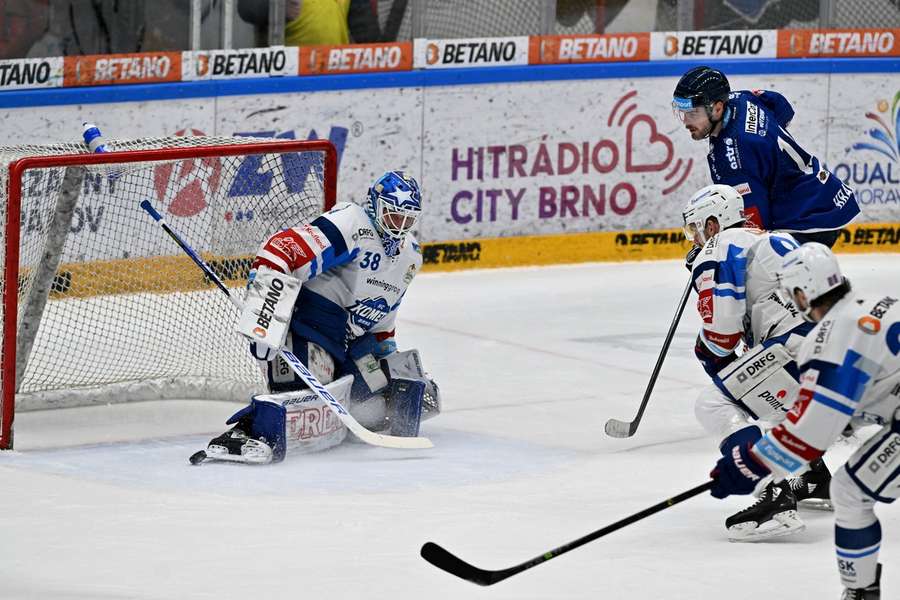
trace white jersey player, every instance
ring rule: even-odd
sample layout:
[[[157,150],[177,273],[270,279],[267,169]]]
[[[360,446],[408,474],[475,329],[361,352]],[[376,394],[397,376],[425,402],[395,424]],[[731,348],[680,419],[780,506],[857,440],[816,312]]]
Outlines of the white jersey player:
[[[342,442],[347,430],[312,393],[297,393],[307,386],[277,353],[285,345],[326,385],[338,399],[349,404],[350,411],[363,424],[376,429],[389,429],[393,435],[417,435],[421,417],[437,414],[439,407],[437,388],[425,375],[416,351],[397,352],[394,340],[396,314],[408,287],[423,264],[420,247],[410,232],[421,211],[421,194],[416,180],[401,171],[390,171],[377,180],[369,191],[366,206],[343,202],[307,224],[276,232],[264,241],[251,266],[247,296],[238,331],[251,339],[251,352],[262,364],[271,394],[254,398],[249,406],[227,420],[236,427],[211,441],[207,450],[208,457],[241,462],[265,462],[282,459],[287,448],[319,449]],[[410,378],[424,382],[424,386],[399,385]]]
[[[808,244],[787,254],[780,276],[782,286],[805,316],[818,323],[805,340],[797,357],[800,370],[800,388],[787,419],[753,444],[736,445],[717,463],[713,493],[716,497],[752,492],[758,481],[772,473],[777,480],[801,471],[807,464],[821,457],[827,447],[850,425],[854,427],[876,423],[881,429],[853,454],[831,480],[831,495],[835,510],[835,540],[838,568],[845,588],[843,600],[877,600],[881,599],[878,557],[882,530],[873,509],[876,502],[891,503],[900,496],[900,302],[896,293],[862,298],[852,291],[831,251],[821,244]]]
[[[796,351],[813,324],[805,322],[796,307],[780,298],[776,276],[784,256],[799,245],[789,234],[766,232],[745,226],[742,195],[733,188],[725,185],[712,185],[697,191],[684,210],[685,235],[701,248],[693,263],[692,278],[698,295],[697,308],[702,324],[695,346],[695,353],[714,384],[699,394],[694,411],[702,426],[720,441],[720,449],[759,439],[764,430],[784,419],[790,395],[797,386]],[[725,522],[729,537],[734,541],[755,540],[787,534],[804,528],[796,512],[798,500],[826,506],[829,472],[820,460],[805,481],[796,481],[793,489],[786,483],[778,488],[767,489],[757,504],[728,518]],[[746,349],[739,357],[737,352],[743,341]]]

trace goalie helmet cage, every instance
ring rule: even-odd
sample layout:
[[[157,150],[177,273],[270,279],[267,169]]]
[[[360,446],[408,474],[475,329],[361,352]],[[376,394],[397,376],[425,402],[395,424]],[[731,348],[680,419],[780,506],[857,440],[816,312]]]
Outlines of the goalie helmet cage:
[[[276,231],[308,222],[336,203],[337,151],[328,140],[281,140],[234,137],[177,137],[108,142],[108,153],[91,154],[81,143],[0,148],[0,230],[3,236],[3,275],[0,281],[2,321],[0,387],[0,449],[12,449],[14,412],[168,398],[242,400],[265,388],[262,374],[234,329],[234,308],[140,209],[142,199],[151,199],[177,231],[184,235],[229,287],[243,288],[252,258],[266,237]]]

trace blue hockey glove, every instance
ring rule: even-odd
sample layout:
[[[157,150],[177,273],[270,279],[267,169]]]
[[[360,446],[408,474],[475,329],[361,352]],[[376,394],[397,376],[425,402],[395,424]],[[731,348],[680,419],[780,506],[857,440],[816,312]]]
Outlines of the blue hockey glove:
[[[715,497],[722,499],[730,495],[746,495],[752,493],[756,487],[770,472],[766,466],[758,462],[751,453],[749,443],[732,447],[717,463],[710,475],[715,481],[710,493]]]

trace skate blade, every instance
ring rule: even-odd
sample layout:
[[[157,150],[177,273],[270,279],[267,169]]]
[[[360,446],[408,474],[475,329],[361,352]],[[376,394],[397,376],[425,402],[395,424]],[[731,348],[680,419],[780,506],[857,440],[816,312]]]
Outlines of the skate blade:
[[[806,510],[827,511],[833,512],[833,505],[830,499],[810,498],[798,501],[798,507]]]
[[[806,527],[795,510],[789,510],[774,515],[772,519],[761,524],[752,521],[735,525],[728,529],[728,537],[730,542],[752,543],[789,535],[803,531]]]
[[[271,453],[267,454],[256,452],[251,452],[240,455],[229,453],[228,449],[222,446],[214,445],[209,445],[206,451],[206,461],[214,460],[248,464],[267,464],[272,461],[272,457]]]

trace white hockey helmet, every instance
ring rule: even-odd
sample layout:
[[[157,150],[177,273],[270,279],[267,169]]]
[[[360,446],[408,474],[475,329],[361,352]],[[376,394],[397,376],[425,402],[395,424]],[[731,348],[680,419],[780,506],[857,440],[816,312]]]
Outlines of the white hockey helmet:
[[[705,187],[696,192],[689,200],[683,211],[684,227],[684,234],[688,240],[698,239],[702,243],[706,243],[705,227],[707,220],[711,217],[716,218],[721,230],[746,220],[743,213],[744,204],[742,195],[730,185],[714,184]]]
[[[809,315],[812,302],[843,283],[844,279],[836,258],[829,248],[822,244],[811,242],[800,246],[790,251],[784,256],[782,267],[777,274],[778,281],[784,293],[794,304],[794,291],[799,289],[805,294],[808,305],[805,310],[799,310],[807,320],[811,320]]]

